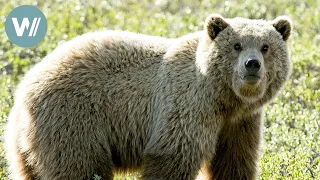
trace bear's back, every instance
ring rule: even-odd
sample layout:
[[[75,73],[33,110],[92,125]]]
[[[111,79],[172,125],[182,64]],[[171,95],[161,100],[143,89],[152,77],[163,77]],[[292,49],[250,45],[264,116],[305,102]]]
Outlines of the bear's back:
[[[103,31],[101,32],[87,33],[61,45],[28,72],[21,83],[17,90],[17,95],[26,94],[26,90],[30,89],[34,97],[39,97],[43,93],[47,94],[58,89],[66,89],[68,86],[78,88],[82,86],[88,87],[89,86],[93,89],[97,89],[102,88],[99,83],[108,81],[112,79],[117,80],[118,76],[121,80],[124,77],[133,79],[139,76],[139,71],[149,71],[155,74],[163,57],[173,40],[164,38],[145,35],[121,31]]]

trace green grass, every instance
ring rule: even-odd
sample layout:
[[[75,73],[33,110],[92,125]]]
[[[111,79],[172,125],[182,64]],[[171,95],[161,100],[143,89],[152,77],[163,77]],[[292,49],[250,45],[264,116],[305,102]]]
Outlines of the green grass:
[[[17,84],[28,70],[61,43],[86,32],[104,29],[115,29],[169,37],[177,37],[192,32],[203,29],[203,21],[207,15],[214,12],[230,18],[238,16],[249,18],[261,18],[271,20],[280,15],[286,14],[294,20],[294,30],[289,43],[293,64],[293,71],[291,79],[280,96],[269,105],[265,114],[265,123],[264,133],[265,139],[261,167],[260,179],[320,179],[320,58],[320,0],[296,0],[288,1],[280,0],[264,1],[249,0],[245,1],[239,0],[223,1],[219,2],[206,0],[192,2],[188,0],[158,0],[154,2],[150,0],[106,1],[77,1],[61,0],[55,1],[51,0],[41,1],[30,0],[12,1],[0,0],[0,110],[0,179],[8,179],[2,143],[4,130],[8,114],[13,103],[13,93]],[[30,4],[38,6],[47,17],[49,25],[47,35],[40,45],[32,48],[20,48],[9,42],[4,29],[5,18],[12,9],[22,4]],[[117,179],[126,179],[121,176]]]

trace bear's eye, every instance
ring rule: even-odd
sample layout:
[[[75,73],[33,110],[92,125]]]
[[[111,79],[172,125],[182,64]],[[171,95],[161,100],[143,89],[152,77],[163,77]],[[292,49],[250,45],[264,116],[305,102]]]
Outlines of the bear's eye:
[[[263,45],[261,49],[262,52],[265,53],[268,51],[269,47],[268,45]]]
[[[240,43],[236,43],[234,46],[234,49],[238,51],[242,50],[242,48]]]

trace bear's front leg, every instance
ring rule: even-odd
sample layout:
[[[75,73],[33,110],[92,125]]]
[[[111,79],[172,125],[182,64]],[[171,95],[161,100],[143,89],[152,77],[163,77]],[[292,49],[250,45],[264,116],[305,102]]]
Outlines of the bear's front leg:
[[[195,180],[196,177],[200,168],[200,159],[194,159],[190,156],[188,157],[184,157],[180,154],[170,155],[159,155],[156,154],[152,155],[148,155],[146,156],[145,167],[143,174],[142,179],[147,180]]]
[[[153,136],[148,144],[144,154],[144,169],[142,175],[142,179],[147,180],[195,180],[199,172],[203,159],[205,158],[208,146],[209,146],[207,141],[209,138],[205,137],[207,131],[202,127],[203,132],[196,132],[196,130],[201,128],[191,125],[187,127],[182,127],[178,125],[173,125],[173,127],[167,127],[157,132],[160,133]],[[189,127],[193,127],[193,130],[188,129]],[[165,132],[160,132],[163,130]]]
[[[212,179],[220,180],[224,179],[229,180],[249,180],[256,179],[258,166],[259,154],[260,143],[261,137],[261,112],[245,117],[236,120],[236,122],[226,122],[220,132],[216,148],[216,153],[211,164],[212,175]]]

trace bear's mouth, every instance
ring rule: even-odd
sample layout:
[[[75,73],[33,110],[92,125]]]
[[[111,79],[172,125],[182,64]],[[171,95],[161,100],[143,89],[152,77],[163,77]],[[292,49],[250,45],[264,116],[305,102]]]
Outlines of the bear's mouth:
[[[234,80],[232,83],[232,87],[235,93],[241,98],[246,101],[250,101],[251,102],[255,101],[259,99],[264,95],[265,91],[265,87],[266,83],[265,78],[262,74],[256,73],[243,73],[242,75],[238,74],[238,75]]]
[[[256,74],[248,74],[250,75],[245,75],[240,77],[242,80],[243,81],[247,84],[251,85],[258,84],[261,80],[261,76],[260,76]]]

